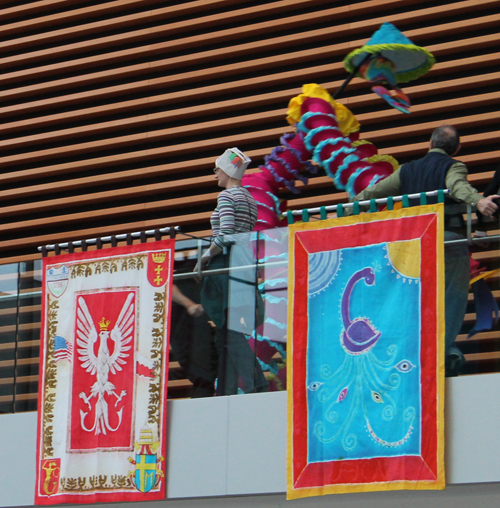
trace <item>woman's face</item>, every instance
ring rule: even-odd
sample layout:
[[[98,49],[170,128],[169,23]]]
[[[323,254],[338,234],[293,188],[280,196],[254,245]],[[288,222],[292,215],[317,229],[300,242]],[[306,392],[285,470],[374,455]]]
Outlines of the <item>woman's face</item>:
[[[221,168],[216,167],[214,170],[216,180],[218,180],[218,186],[221,187],[226,188],[228,182],[229,176],[220,169]]]

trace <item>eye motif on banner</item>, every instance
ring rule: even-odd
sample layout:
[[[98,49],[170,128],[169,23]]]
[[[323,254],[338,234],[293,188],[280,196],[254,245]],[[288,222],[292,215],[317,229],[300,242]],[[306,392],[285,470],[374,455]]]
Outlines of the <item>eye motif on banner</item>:
[[[104,395],[116,397],[115,409],[122,399],[127,396],[127,391],[122,389],[118,395],[114,385],[109,380],[110,373],[115,374],[122,369],[121,365],[126,365],[133,337],[135,326],[134,293],[130,293],[127,297],[116,323],[112,330],[107,330],[111,322],[103,317],[98,323],[100,330],[98,334],[84,297],[80,296],[77,301],[77,339],[79,358],[82,368],[97,378],[88,395],[84,391],[78,395],[88,407],[88,412],[80,411],[82,429],[88,432],[94,432],[96,435],[118,430],[122,421],[123,407],[117,410],[118,422],[115,428],[110,425],[109,418],[109,407]],[[91,401],[95,397],[95,413],[93,427],[87,427],[85,421],[87,416],[92,409]],[[111,354],[108,348],[108,341],[110,337],[115,347]],[[97,356],[93,348],[98,344],[98,351]]]

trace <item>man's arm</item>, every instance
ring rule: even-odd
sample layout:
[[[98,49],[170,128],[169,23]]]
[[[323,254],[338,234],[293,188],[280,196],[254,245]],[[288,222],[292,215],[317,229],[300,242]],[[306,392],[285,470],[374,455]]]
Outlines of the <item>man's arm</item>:
[[[449,168],[446,178],[446,185],[450,192],[450,197],[463,202],[476,206],[481,213],[486,216],[492,215],[499,207],[492,201],[500,196],[495,195],[484,197],[480,194],[471,186],[467,180],[467,167],[462,162],[456,162]]]
[[[476,191],[476,189],[471,186],[467,180],[468,171],[466,165],[461,162],[455,162],[450,168],[447,173],[445,183],[450,192],[449,196],[458,201],[464,202],[471,205],[476,206],[479,201],[484,197]]]
[[[358,201],[374,199],[401,195],[400,167],[395,172],[379,182],[363,191],[354,197],[351,201]]]

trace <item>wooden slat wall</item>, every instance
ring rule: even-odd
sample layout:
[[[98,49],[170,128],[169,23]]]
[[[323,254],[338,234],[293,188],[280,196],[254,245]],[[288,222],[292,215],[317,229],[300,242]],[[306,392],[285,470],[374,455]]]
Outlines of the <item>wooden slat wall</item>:
[[[38,259],[38,245],[180,224],[185,232],[200,235],[210,233],[209,218],[219,193],[211,170],[215,158],[228,146],[237,146],[252,157],[256,169],[284,133],[292,131],[285,119],[288,100],[300,92],[303,83],[318,82],[333,93],[347,76],[341,61],[349,51],[362,45],[383,22],[391,21],[413,41],[433,52],[438,62],[427,75],[403,87],[413,103],[411,116],[389,108],[362,79],[353,79],[342,99],[362,123],[361,137],[376,143],[380,153],[391,154],[402,163],[425,153],[431,131],[442,122],[456,125],[462,133],[462,160],[468,164],[473,184],[481,191],[500,160],[499,84],[500,0],[425,2],[413,0],[375,0],[346,2],[319,0],[246,1],[242,0],[202,0],[186,2],[155,0],[120,0],[110,1],[44,0],[32,2],[2,1],[0,35],[0,263]],[[331,179],[319,172],[298,195],[283,192],[291,209],[345,202],[345,194],[334,189]],[[498,265],[497,251],[482,256],[488,269]],[[487,338],[491,362],[498,340]]]
[[[286,104],[306,82],[318,82],[333,92],[346,76],[341,60],[352,49],[363,44],[384,20],[393,22],[413,41],[433,51],[438,62],[428,75],[404,87],[414,103],[409,117],[387,107],[361,79],[352,80],[343,99],[362,123],[362,136],[403,162],[425,152],[430,131],[441,122],[455,123],[462,133],[464,148],[462,153],[479,188],[488,180],[498,158],[497,133],[499,38],[499,1],[428,2],[384,0],[352,2],[289,0],[270,2],[247,2],[224,0],[184,2],[166,6],[164,1],[124,0],[110,2],[42,1],[8,6],[0,11],[3,24],[0,28],[0,119],[0,200],[0,254],[4,262],[37,258],[37,245],[167,225],[179,225],[189,233],[209,233],[209,215],[215,204],[218,189],[210,172],[214,158],[234,144],[249,153],[257,166],[290,128],[285,121]],[[292,208],[345,201],[345,195],[335,190],[330,179],[319,173],[299,195],[282,194]]]

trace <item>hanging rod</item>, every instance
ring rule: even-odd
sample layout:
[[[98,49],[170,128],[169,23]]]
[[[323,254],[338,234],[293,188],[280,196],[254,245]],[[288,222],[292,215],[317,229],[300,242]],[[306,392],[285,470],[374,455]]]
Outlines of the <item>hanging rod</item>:
[[[97,245],[98,249],[100,249],[104,243],[110,243],[115,247],[117,242],[126,240],[128,245],[132,244],[133,239],[140,238],[142,243],[145,243],[148,237],[154,237],[159,241],[163,235],[169,234],[171,238],[175,238],[176,234],[181,232],[180,226],[176,226],[174,227],[168,227],[151,230],[106,236],[98,238],[94,238],[46,245],[37,247],[39,252],[40,250],[45,258],[48,251],[55,251],[58,253],[64,249],[68,249],[71,253],[75,247],[81,247],[85,251],[89,245]]]
[[[412,199],[418,199],[424,194],[428,197],[434,197],[438,195],[439,189],[434,191],[430,191],[423,193],[419,193],[397,196],[360,201],[356,202],[342,203],[335,205],[330,205],[322,207],[308,208],[307,209],[293,210],[283,213],[284,218],[291,212],[293,216],[302,215],[304,211],[310,214],[317,214],[321,213],[322,209],[326,210],[328,212],[333,212],[337,211],[337,206],[341,206],[345,209],[351,209],[357,203],[361,206],[367,206],[374,202],[378,205],[386,204],[391,197],[394,202],[401,201],[405,198]],[[442,194],[449,195],[449,189],[444,189]],[[458,201],[457,204],[461,204]]]

